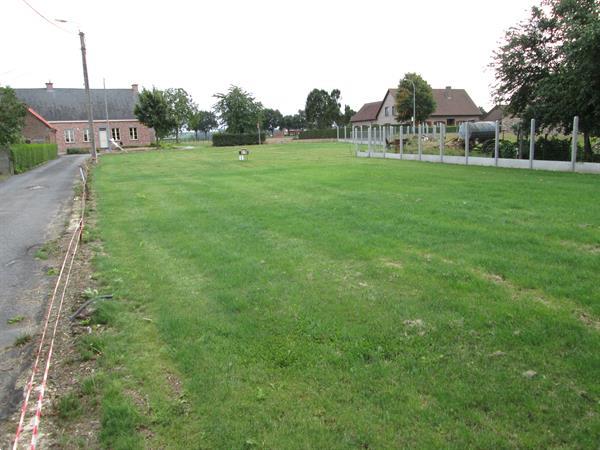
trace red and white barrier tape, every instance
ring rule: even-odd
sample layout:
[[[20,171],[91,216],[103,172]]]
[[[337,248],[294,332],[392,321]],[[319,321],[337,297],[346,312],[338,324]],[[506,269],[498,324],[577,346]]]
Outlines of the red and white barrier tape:
[[[85,200],[85,178],[82,173],[84,189],[82,194],[81,209],[81,214],[78,225],[69,242],[65,256],[61,265],[58,278],[52,294],[45,318],[41,336],[30,378],[25,390],[18,424],[12,449],[17,450],[20,438],[24,428],[24,423],[28,405],[37,372],[48,327],[54,304],[69,256],[71,254],[71,259],[66,279],[64,284],[59,307],[56,317],[49,350],[46,359],[46,365],[35,414],[32,439],[30,448],[35,449],[36,444],[39,431],[39,426],[41,415],[41,404],[44,395],[56,332],[69,279],[75,255],[82,235],[84,224]],[[72,253],[73,242],[77,242]]]
[[[47,379],[48,375],[53,351],[56,334],[68,285],[73,264],[78,247],[81,235],[83,223],[83,219],[81,219],[78,227],[76,233],[78,237],[72,254],[59,305],[55,321],[45,366],[41,387],[40,386],[34,421],[30,449],[35,450],[39,433],[39,425],[40,423],[43,400],[47,384]]]

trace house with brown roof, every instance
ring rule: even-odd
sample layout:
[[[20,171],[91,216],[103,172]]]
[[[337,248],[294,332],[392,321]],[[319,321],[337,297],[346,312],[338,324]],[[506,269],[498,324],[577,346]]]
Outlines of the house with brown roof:
[[[503,131],[513,131],[514,127],[521,122],[520,118],[510,114],[506,110],[506,105],[496,105],[486,114],[483,120],[488,121],[499,121]]]
[[[436,104],[436,108],[426,122],[430,124],[437,123],[443,123],[447,125],[458,125],[464,122],[481,120],[481,112],[469,95],[464,89],[455,89],[448,86],[443,89],[433,89],[433,96]],[[350,119],[353,126],[386,125],[397,125],[395,100],[396,102],[397,89],[393,88],[387,90],[385,95],[382,101],[367,103]]]

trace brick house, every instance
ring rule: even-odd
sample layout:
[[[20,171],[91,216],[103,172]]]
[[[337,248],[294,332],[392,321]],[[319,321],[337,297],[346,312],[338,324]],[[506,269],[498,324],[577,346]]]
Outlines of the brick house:
[[[447,125],[458,125],[463,122],[480,120],[481,116],[481,112],[464,89],[454,89],[449,86],[443,89],[432,89],[434,98],[436,105],[436,109],[426,121],[428,124],[439,123],[444,123]],[[353,126],[385,125],[397,125],[396,116],[396,109],[395,102],[397,93],[397,89],[392,88],[387,90],[385,95],[382,101],[367,103],[350,119]]]
[[[28,107],[22,132],[23,135],[28,142],[35,143],[56,143],[56,139],[57,129],[49,123],[38,113],[30,107]]]
[[[68,148],[91,148],[87,112],[87,98],[84,89],[62,88],[54,88],[53,83],[46,83],[46,88],[14,89],[18,98],[27,105],[32,112],[31,115],[37,118],[39,123],[45,122],[46,126],[55,129],[55,139],[60,154],[66,153]],[[109,146],[109,140],[113,139],[125,147],[148,146],[155,138],[154,130],[141,124],[134,115],[134,109],[138,99],[138,85],[134,83],[130,89],[91,89],[92,104],[94,121],[94,134],[97,148],[106,150]],[[32,122],[32,128],[24,127],[23,134],[26,140],[39,141],[36,134],[39,130],[34,127]]]

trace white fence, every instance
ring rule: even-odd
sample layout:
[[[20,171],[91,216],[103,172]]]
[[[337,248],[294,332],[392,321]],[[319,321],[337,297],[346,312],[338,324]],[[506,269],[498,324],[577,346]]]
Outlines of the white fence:
[[[445,126],[441,124],[436,126],[419,125],[416,131],[409,127],[388,125],[380,127],[354,127],[350,138],[341,136],[338,140],[350,142],[355,145],[356,157],[378,158],[421,161],[439,163],[510,168],[573,172],[600,174],[600,163],[577,162],[578,140],[578,128],[579,118],[574,118],[570,161],[535,160],[535,119],[531,120],[530,146],[528,159],[499,158],[500,126],[497,120],[495,130],[494,151],[492,157],[475,157],[470,155],[469,125],[466,123],[464,146],[464,156],[445,155]],[[422,142],[425,137],[437,140],[439,145],[439,154],[424,154]],[[416,135],[417,139],[417,153],[404,153],[404,138]],[[387,152],[387,141],[399,137],[399,153]],[[362,145],[367,147],[367,151],[362,151],[358,148]]]

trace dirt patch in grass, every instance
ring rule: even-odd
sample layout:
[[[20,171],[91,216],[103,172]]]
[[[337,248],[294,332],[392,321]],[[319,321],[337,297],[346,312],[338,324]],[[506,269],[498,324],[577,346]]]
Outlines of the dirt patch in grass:
[[[541,304],[550,309],[567,311],[587,327],[596,330],[600,330],[600,320],[589,312],[583,311],[567,300],[559,300],[548,296],[538,290],[522,288],[510,282],[500,275],[481,271],[475,271],[475,274],[491,282],[505,287],[510,293],[514,300],[520,300],[529,299]]]
[[[385,260],[382,260],[384,266],[389,267],[395,269],[401,269],[405,266],[399,261],[388,260],[384,259]]]
[[[570,249],[574,249],[580,252],[589,254],[596,255],[600,254],[600,244],[596,243],[592,244],[584,244],[572,241],[561,241],[561,245]]]

